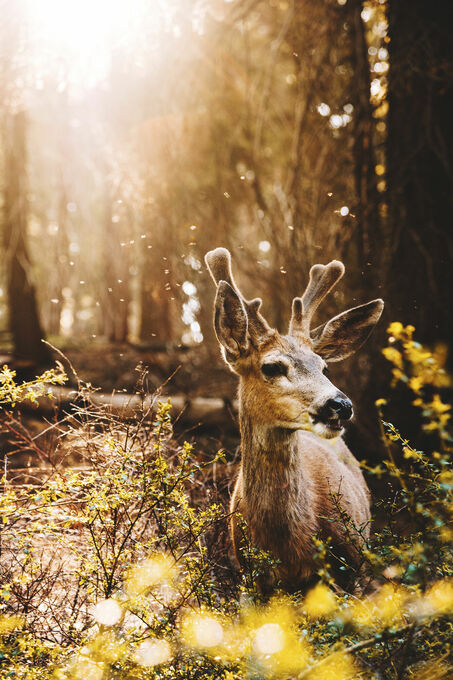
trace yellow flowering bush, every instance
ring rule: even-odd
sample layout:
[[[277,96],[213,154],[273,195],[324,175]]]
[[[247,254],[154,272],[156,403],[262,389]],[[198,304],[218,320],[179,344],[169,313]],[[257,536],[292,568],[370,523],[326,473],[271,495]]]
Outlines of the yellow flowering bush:
[[[356,578],[360,589],[349,593],[336,589],[329,573],[334,556],[328,542],[314,536],[319,582],[304,592],[289,595],[278,591],[269,599],[261,597],[254,584],[261,573],[272,567],[272,558],[249,545],[245,534],[244,556],[249,567],[241,576],[233,565],[227,530],[226,500],[209,474],[214,461],[188,443],[177,443],[173,440],[169,402],[159,404],[153,416],[139,409],[135,418],[126,422],[105,410],[88,406],[78,409],[54,446],[83,452],[83,464],[77,468],[59,467],[41,484],[18,486],[3,478],[1,554],[0,627],[0,678],[22,678],[26,680],[209,680],[282,679],[313,680],[427,680],[452,677],[453,608],[452,507],[453,475],[450,468],[449,408],[443,395],[449,381],[443,367],[444,350],[430,352],[413,341],[414,328],[392,323],[385,355],[392,365],[394,380],[407,386],[412,402],[423,418],[423,434],[433,446],[425,451],[410,443],[382,414],[388,403],[378,401],[387,456],[377,467],[364,466],[369,474],[385,480],[391,491],[376,502],[371,538],[361,550],[362,563]],[[17,401],[13,377],[7,377],[9,401]],[[348,516],[340,517],[347,528]]]
[[[413,395],[412,403],[421,410],[424,420],[424,429],[428,432],[436,431],[441,436],[450,440],[447,430],[451,414],[451,405],[442,401],[441,391],[450,387],[450,378],[444,368],[447,356],[446,347],[439,344],[432,352],[413,339],[415,329],[412,325],[404,326],[399,322],[393,322],[388,329],[388,347],[383,349],[384,356],[392,365],[392,371],[394,384],[400,381],[406,384]]]
[[[67,376],[61,363],[56,361],[56,368],[49,369],[32,381],[28,381],[18,384],[16,380],[16,371],[12,370],[5,364],[0,371],[0,404],[8,404],[14,407],[16,402],[29,401],[36,404],[38,396],[46,396],[52,399],[52,392],[51,385],[63,385],[67,380]]]

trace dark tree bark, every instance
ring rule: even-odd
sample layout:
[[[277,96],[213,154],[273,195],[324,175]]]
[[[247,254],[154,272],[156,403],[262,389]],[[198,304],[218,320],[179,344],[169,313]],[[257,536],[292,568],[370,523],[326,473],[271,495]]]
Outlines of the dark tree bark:
[[[9,304],[9,323],[13,339],[15,355],[20,359],[31,361],[40,365],[50,362],[50,352],[41,340],[44,336],[39,317],[35,289],[32,277],[32,266],[27,245],[27,217],[28,213],[27,196],[27,161],[26,138],[27,120],[24,112],[5,115],[4,142],[5,156],[4,211],[4,243],[7,277],[7,289]]]
[[[453,325],[451,302],[452,281],[453,168],[453,3],[442,0],[413,0],[409,2],[391,0],[389,7],[390,56],[388,138],[387,154],[388,162],[389,240],[388,296],[393,319],[416,326],[418,339],[424,342],[449,341]]]
[[[349,245],[350,250],[348,260],[353,265],[347,271],[351,280],[355,279],[354,287],[360,296],[353,302],[357,304],[383,296],[382,263],[382,227],[379,208],[380,198],[377,188],[376,174],[375,121],[373,117],[373,106],[370,100],[370,68],[365,28],[361,15],[363,8],[363,0],[352,0],[347,4],[351,29],[349,49],[353,78],[351,82],[351,101],[353,105],[353,172],[355,199],[353,210],[356,227]],[[385,321],[382,320],[365,346],[358,354],[347,360],[342,369],[348,380],[347,388],[348,394],[353,400],[357,417],[349,433],[349,445],[359,458],[366,450],[369,460],[380,460],[382,456],[382,445],[375,401],[388,387],[388,377],[385,360],[380,352],[385,343]]]
[[[108,180],[106,180],[105,191],[104,220],[103,224],[104,234],[104,280],[105,284],[103,308],[104,334],[112,343],[127,343],[129,333],[128,322],[128,314],[130,298],[129,283],[129,249],[121,246],[121,225],[119,215],[113,215],[112,206],[112,198]]]
[[[143,244],[143,266],[140,296],[141,312],[141,319],[139,335],[141,340],[148,343],[165,344],[175,340],[174,322],[170,297],[170,289],[172,277],[168,260],[168,254],[172,251],[170,246],[171,240],[171,226],[164,224],[163,220],[155,216],[154,218],[147,216],[146,232],[150,237],[153,233],[152,245],[148,237]]]
[[[363,5],[362,0],[352,0],[350,4],[351,39],[351,59],[354,76],[352,92],[352,100],[354,107],[354,140],[353,144],[354,166],[354,179],[356,198],[354,209],[357,225],[357,266],[361,276],[361,286],[377,295],[376,286],[379,279],[381,251],[378,244],[382,243],[379,210],[379,198],[375,173],[376,157],[373,140],[374,136],[373,131],[374,124],[373,109],[370,99],[370,69],[364,23],[361,16]]]

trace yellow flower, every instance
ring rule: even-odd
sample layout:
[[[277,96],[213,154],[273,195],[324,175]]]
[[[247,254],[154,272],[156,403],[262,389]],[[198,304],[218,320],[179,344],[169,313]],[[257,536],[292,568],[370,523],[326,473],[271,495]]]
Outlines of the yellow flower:
[[[78,654],[73,660],[74,665],[73,676],[75,680],[100,680],[104,677],[105,665],[103,662],[97,662],[85,657],[81,654]]]
[[[453,611],[453,581],[447,580],[443,580],[437,582],[432,585],[425,595],[425,602],[437,613],[441,614],[448,613]]]
[[[422,663],[416,672],[411,678],[414,680],[445,680],[449,677],[451,677],[450,673],[453,668],[449,665],[447,666],[442,659],[436,659],[438,660]]]
[[[448,470],[444,470],[444,471],[440,473],[437,479],[438,482],[442,484],[446,487],[449,487],[452,491],[453,489],[453,471]]]
[[[391,584],[385,584],[380,590],[377,595],[375,605],[377,615],[382,622],[384,626],[389,626],[401,621],[403,617],[403,608],[407,599],[407,593],[403,588],[395,586]]]
[[[132,568],[129,573],[126,583],[127,592],[132,596],[136,596],[147,591],[148,589],[161,583],[173,580],[176,577],[173,559],[162,553],[145,560]]]
[[[424,384],[423,378],[419,377],[412,377],[409,381],[409,386],[411,390],[417,393],[420,391]]]
[[[274,598],[266,608],[253,608],[245,613],[244,625],[248,631],[252,642],[251,651],[262,666],[266,668],[268,672],[287,675],[295,674],[304,668],[310,657],[311,647],[304,639],[300,639],[300,633],[298,629],[295,609],[288,602],[281,598]]]
[[[15,629],[22,627],[23,623],[23,619],[18,616],[8,616],[2,615],[0,618],[0,635],[12,632]]]
[[[386,584],[381,587],[379,591],[372,596],[363,600],[356,602],[347,609],[346,618],[356,625],[368,627],[378,627],[382,626],[387,627],[401,623],[404,619],[404,610],[408,597],[406,590],[403,587],[392,584]]]
[[[200,611],[191,613],[184,619],[182,628],[184,641],[189,645],[193,647],[207,649],[216,648],[224,641],[224,622],[215,614],[201,609]]]
[[[440,534],[441,541],[445,543],[451,543],[453,540],[453,531],[450,527],[444,526],[440,529],[439,535]]]
[[[389,326],[386,332],[397,339],[398,339],[402,333],[404,329],[403,324],[400,322],[392,322]]]
[[[394,378],[397,381],[401,380],[403,378],[404,374],[402,370],[398,368],[394,368],[392,371]]]
[[[396,366],[398,368],[402,369],[403,365],[403,361],[401,353],[394,347],[387,347],[382,350],[382,354],[384,355],[386,359]]]
[[[406,446],[403,446],[403,452],[404,458],[409,459],[416,459],[420,457],[418,453],[410,447]]]
[[[333,592],[324,584],[320,583],[309,591],[305,599],[303,607],[308,617],[313,618],[313,619],[326,617],[333,613],[337,606],[336,598]]]
[[[149,667],[161,664],[166,662],[170,659],[172,654],[170,646],[166,640],[160,639],[150,639],[145,640],[136,648],[134,659],[137,664],[142,666]]]
[[[308,675],[309,680],[358,680],[360,676],[350,656],[342,652],[338,652],[331,655],[317,667],[314,668],[312,672]]]
[[[443,403],[439,395],[435,394],[432,401],[428,405],[434,412],[440,415],[446,413],[451,410],[451,405]]]

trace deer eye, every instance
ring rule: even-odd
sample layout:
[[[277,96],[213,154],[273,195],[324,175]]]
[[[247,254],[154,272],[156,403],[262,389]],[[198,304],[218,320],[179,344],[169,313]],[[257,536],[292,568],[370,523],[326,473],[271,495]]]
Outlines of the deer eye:
[[[280,376],[287,375],[287,366],[281,362],[269,362],[271,363],[266,363],[261,366],[261,371],[265,376],[270,378]]]

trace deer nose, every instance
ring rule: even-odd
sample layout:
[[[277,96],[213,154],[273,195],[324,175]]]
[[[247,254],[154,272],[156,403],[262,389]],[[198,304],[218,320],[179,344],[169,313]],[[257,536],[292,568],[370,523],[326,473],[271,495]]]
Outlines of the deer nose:
[[[325,407],[326,411],[330,411],[334,414],[337,415],[340,420],[348,420],[352,417],[353,411],[352,402],[346,397],[335,397],[337,398],[330,399],[326,402]]]

